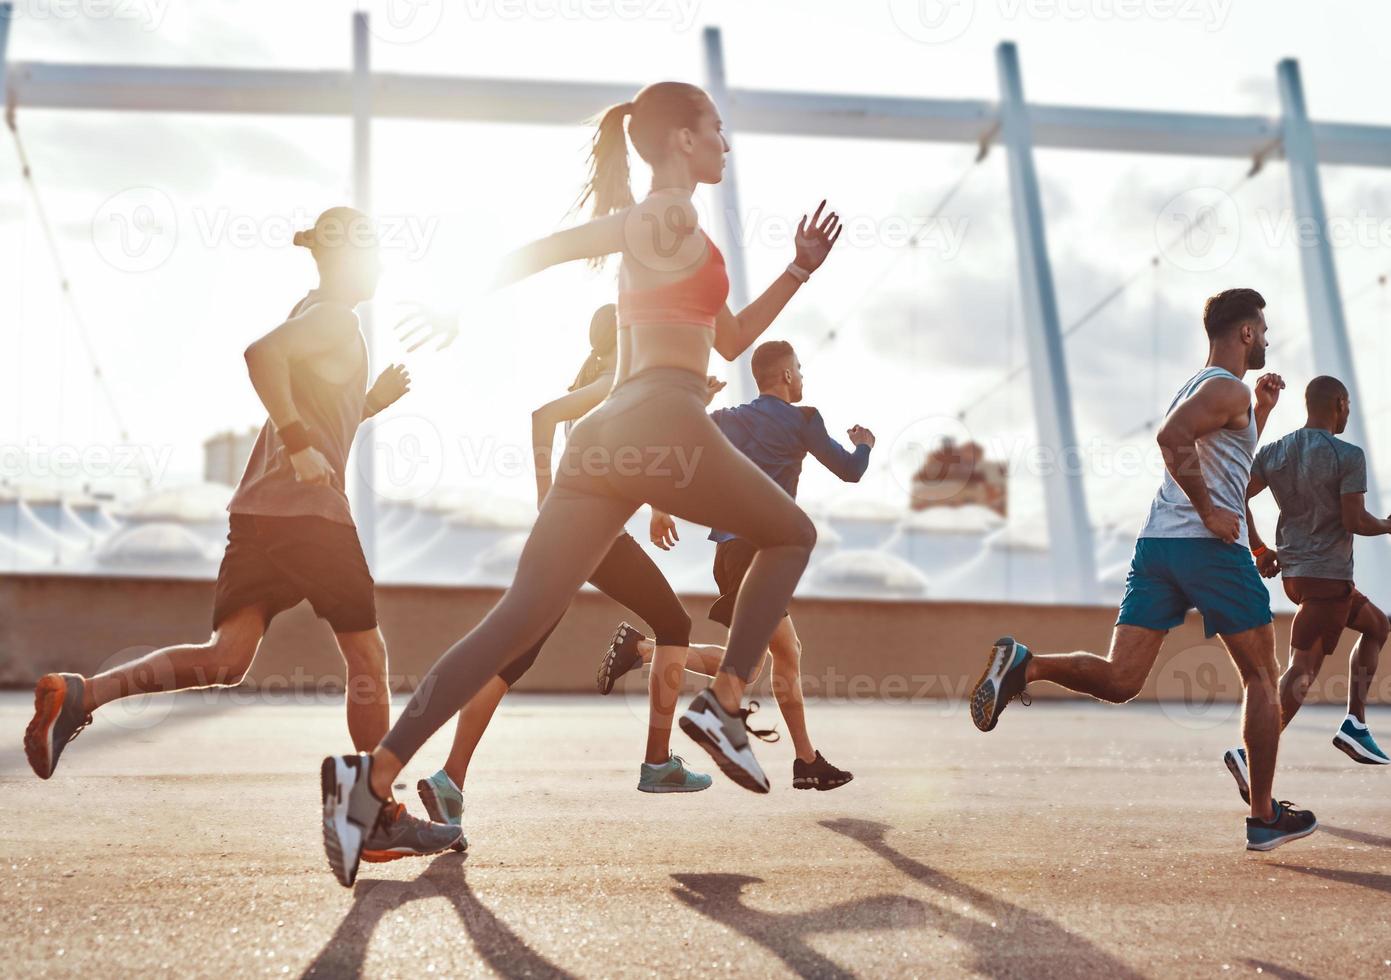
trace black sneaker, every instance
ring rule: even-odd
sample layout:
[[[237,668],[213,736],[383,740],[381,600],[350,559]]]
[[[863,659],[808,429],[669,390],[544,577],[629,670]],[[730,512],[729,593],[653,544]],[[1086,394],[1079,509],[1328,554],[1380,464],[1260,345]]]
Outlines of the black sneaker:
[[[92,722],[92,715],[83,710],[85,681],[79,674],[45,674],[37,682],[34,695],[35,713],[25,731],[24,742],[25,752],[32,769],[42,779],[50,778],[65,747]]]
[[[758,793],[769,793],[769,781],[750,748],[748,735],[752,734],[766,742],[777,741],[779,736],[776,731],[753,729],[748,723],[748,716],[758,709],[758,702],[750,702],[749,707],[732,714],[724,710],[708,687],[697,695],[679,721],[682,730],[709,753],[721,770],[740,786]]]
[[[1010,701],[1017,697],[1027,706],[1030,702],[1025,691],[1027,665],[1032,656],[1027,647],[1007,636],[999,639],[994,645],[984,673],[973,690],[970,699],[970,708],[973,722],[979,730],[988,732],[996,726],[999,716]]]
[[[797,789],[825,791],[837,788],[853,780],[853,774],[837,768],[825,760],[821,753],[817,750],[814,761],[808,763],[798,759],[794,760],[793,788]]]
[[[1268,822],[1248,816],[1246,822],[1247,850],[1268,851],[1289,842],[1308,836],[1317,830],[1318,822],[1313,812],[1295,809],[1289,801],[1279,801],[1274,804],[1274,818]]]
[[[609,694],[620,677],[642,665],[642,660],[638,650],[639,643],[647,638],[638,630],[626,622],[621,622],[616,631],[598,669],[596,680],[598,692],[602,695]]]

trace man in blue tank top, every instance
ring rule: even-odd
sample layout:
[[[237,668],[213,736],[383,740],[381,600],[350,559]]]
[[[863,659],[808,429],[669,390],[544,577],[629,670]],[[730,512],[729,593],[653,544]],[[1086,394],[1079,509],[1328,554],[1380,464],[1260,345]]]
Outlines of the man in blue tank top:
[[[998,640],[971,698],[972,720],[981,731],[993,730],[1004,707],[1033,681],[1046,681],[1114,704],[1131,700],[1143,690],[1168,630],[1181,624],[1190,608],[1202,614],[1206,636],[1220,636],[1240,674],[1244,688],[1243,737],[1249,766],[1250,814],[1246,822],[1247,849],[1264,851],[1310,834],[1318,827],[1314,815],[1271,797],[1281,725],[1270,598],[1246,545],[1246,490],[1259,433],[1284,384],[1277,374],[1265,374],[1256,382],[1254,410],[1251,391],[1241,380],[1248,371],[1264,367],[1267,344],[1263,297],[1252,289],[1229,289],[1207,299],[1202,320],[1210,342],[1206,366],[1184,384],[1172,402],[1156,437],[1167,471],[1137,542],[1108,656],[1082,652],[1038,656],[1009,636]]]

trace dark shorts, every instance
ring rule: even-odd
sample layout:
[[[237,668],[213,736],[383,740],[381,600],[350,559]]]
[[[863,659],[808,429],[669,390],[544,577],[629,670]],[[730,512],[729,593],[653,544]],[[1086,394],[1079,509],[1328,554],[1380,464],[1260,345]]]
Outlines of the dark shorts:
[[[1209,538],[1138,538],[1116,624],[1166,631],[1182,624],[1188,610],[1195,607],[1203,617],[1205,636],[1237,634],[1272,622],[1269,594],[1246,547]]]
[[[652,630],[654,642],[660,646],[689,646],[691,621],[681,602],[654,561],[630,534],[623,532],[615,540],[588,580],[591,585],[644,620]],[[530,649],[502,669],[498,674],[510,689],[533,666],[547,640],[559,624],[559,620]]]
[[[731,625],[734,607],[741,585],[758,549],[754,544],[742,538],[734,538],[717,544],[713,568],[713,573],[720,595],[712,605],[708,615],[711,620],[727,627]],[[785,618],[788,614],[785,609],[782,614]]]
[[[1325,656],[1333,652],[1344,628],[1350,627],[1369,599],[1358,591],[1352,581],[1299,576],[1283,577],[1283,586],[1288,597],[1299,606],[1292,627],[1291,644],[1295,650],[1310,651],[1321,643],[1321,651]]]
[[[253,605],[262,608],[267,625],[278,614],[307,598],[318,617],[326,619],[337,634],[371,630],[377,626],[373,582],[354,526],[309,516],[280,517],[232,513],[229,524],[228,542],[217,580],[213,617],[213,630],[234,613]]]

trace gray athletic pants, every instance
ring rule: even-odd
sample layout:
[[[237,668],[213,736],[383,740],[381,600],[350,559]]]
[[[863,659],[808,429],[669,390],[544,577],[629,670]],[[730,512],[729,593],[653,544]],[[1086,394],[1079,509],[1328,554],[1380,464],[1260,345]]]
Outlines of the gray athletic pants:
[[[814,526],[791,497],[728,441],[705,412],[705,377],[680,369],[651,369],[626,379],[607,400],[572,428],[557,476],[521,555],[513,583],[486,617],[435,662],[382,744],[404,763],[499,671],[529,649],[562,616],[575,593],[596,568],[631,515],[644,503],[696,524],[729,531],[759,547],[736,601],[722,670],[751,680],[807,563],[816,538]]]

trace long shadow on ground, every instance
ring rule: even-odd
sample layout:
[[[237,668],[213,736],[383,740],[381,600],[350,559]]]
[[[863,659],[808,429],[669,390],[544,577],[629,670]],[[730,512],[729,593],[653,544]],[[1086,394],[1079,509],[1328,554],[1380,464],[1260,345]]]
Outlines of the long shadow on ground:
[[[533,950],[475,897],[463,872],[464,855],[446,854],[434,859],[419,878],[409,881],[383,880],[358,880],[354,890],[354,902],[340,924],[302,976],[307,977],[361,977],[368,947],[378,923],[391,912],[417,900],[444,896],[451,901],[478,954],[499,976],[565,978],[573,976]]]
[[[972,970],[986,976],[1064,972],[1076,976],[1105,976],[1111,978],[1137,978],[1141,976],[1121,961],[1047,917],[970,886],[889,846],[885,838],[890,826],[872,821],[845,818],[820,822],[822,826],[858,842],[908,876],[957,903],[968,904],[982,914],[979,918],[947,913],[942,927],[972,948],[975,958]]]
[[[924,903],[899,895],[878,895],[803,913],[768,913],[749,906],[741,895],[746,886],[760,883],[764,880],[744,874],[673,874],[682,888],[672,890],[675,897],[697,911],[755,941],[773,953],[798,975],[847,980],[855,975],[818,952],[807,941],[808,937],[824,933],[921,928],[927,922]]]

